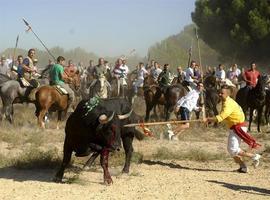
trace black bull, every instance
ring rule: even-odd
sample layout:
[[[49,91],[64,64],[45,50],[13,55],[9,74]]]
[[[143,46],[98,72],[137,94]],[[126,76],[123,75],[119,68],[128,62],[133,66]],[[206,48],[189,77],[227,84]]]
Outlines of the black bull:
[[[132,105],[125,99],[116,98],[112,99],[108,99],[100,100],[99,104],[91,111],[86,116],[86,109],[85,105],[86,101],[81,101],[74,112],[70,116],[67,121],[65,130],[66,134],[64,144],[64,152],[63,161],[59,170],[56,175],[55,180],[57,182],[61,182],[63,177],[64,171],[70,161],[73,150],[76,156],[86,156],[93,152],[91,159],[90,157],[91,163],[100,153],[100,163],[104,172],[104,182],[108,184],[112,183],[112,180],[108,170],[108,162],[109,152],[119,148],[122,140],[126,156],[123,170],[124,174],[129,172],[130,165],[133,149],[132,142],[135,135],[140,141],[144,136],[133,127],[129,128],[123,127],[125,124],[138,122],[141,118],[133,112],[129,112],[132,110]],[[107,116],[111,116],[111,120],[105,124],[100,124],[98,119],[101,114],[106,114]]]

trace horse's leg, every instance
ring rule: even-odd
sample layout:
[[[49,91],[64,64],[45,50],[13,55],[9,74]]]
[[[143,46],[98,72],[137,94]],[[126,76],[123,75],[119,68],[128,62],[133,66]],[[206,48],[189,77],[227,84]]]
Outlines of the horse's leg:
[[[257,111],[258,111],[257,116],[258,114],[257,119],[258,117],[257,126],[257,131],[260,132],[261,132],[260,127],[261,120],[263,108],[263,106],[259,107]]]
[[[41,128],[45,129],[45,125],[44,118],[47,112],[47,109],[43,108],[42,108],[39,113],[38,119],[38,123]]]
[[[62,112],[63,111],[58,111],[58,117],[57,122],[56,129],[59,130],[59,124],[61,120]]]
[[[253,117],[253,114],[254,108],[250,107],[249,111],[250,111],[249,115],[250,113],[249,122],[248,131],[252,130],[251,129],[251,125]]]
[[[269,126],[269,115],[270,107],[266,102],[266,105],[264,115],[267,126]]]
[[[152,104],[148,103],[146,103],[146,111],[145,120],[146,122],[149,121],[150,112],[153,107]]]
[[[170,117],[170,112],[169,111],[170,105],[166,105],[165,103],[164,107],[165,119],[165,121],[168,121]]]
[[[3,106],[6,118],[11,124],[13,123],[12,110],[12,105],[11,101],[9,102],[7,102],[3,103]]]

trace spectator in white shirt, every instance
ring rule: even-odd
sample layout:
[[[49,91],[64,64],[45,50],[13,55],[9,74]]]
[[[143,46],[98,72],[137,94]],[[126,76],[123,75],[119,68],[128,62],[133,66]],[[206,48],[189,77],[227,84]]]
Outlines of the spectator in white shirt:
[[[225,81],[226,75],[226,73],[224,69],[224,65],[220,64],[219,63],[218,69],[215,74],[215,75],[217,79],[217,81],[221,82]]]

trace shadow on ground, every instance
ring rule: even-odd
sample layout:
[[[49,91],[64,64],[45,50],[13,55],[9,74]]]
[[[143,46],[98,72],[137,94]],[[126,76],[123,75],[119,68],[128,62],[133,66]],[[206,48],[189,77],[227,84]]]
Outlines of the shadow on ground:
[[[267,196],[270,196],[270,191],[269,189],[261,188],[253,186],[249,186],[233,184],[219,181],[213,180],[206,180],[209,182],[218,184],[222,185],[222,186],[235,191],[239,191],[252,194]]]
[[[209,171],[216,172],[234,172],[232,171],[221,170],[215,169],[210,169],[198,168],[194,168],[178,165],[180,164],[171,163],[167,163],[160,161],[144,160],[143,159],[142,163],[148,165],[159,165],[172,168],[179,169],[189,170],[200,171],[204,171],[209,172],[207,171],[211,172]]]
[[[56,170],[54,169],[27,169],[17,169],[10,167],[6,167],[4,168],[0,168],[0,179],[10,179],[16,181],[22,182],[27,181],[33,181],[48,182],[52,182],[54,176],[56,172]]]

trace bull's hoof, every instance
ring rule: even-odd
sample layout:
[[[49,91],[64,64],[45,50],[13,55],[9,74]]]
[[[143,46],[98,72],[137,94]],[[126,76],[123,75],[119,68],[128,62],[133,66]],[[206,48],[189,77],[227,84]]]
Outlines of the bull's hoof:
[[[54,177],[53,181],[56,183],[63,183],[62,178],[56,177]]]
[[[111,177],[107,177],[109,178],[104,179],[104,183],[105,185],[109,185],[113,184],[113,181]]]

